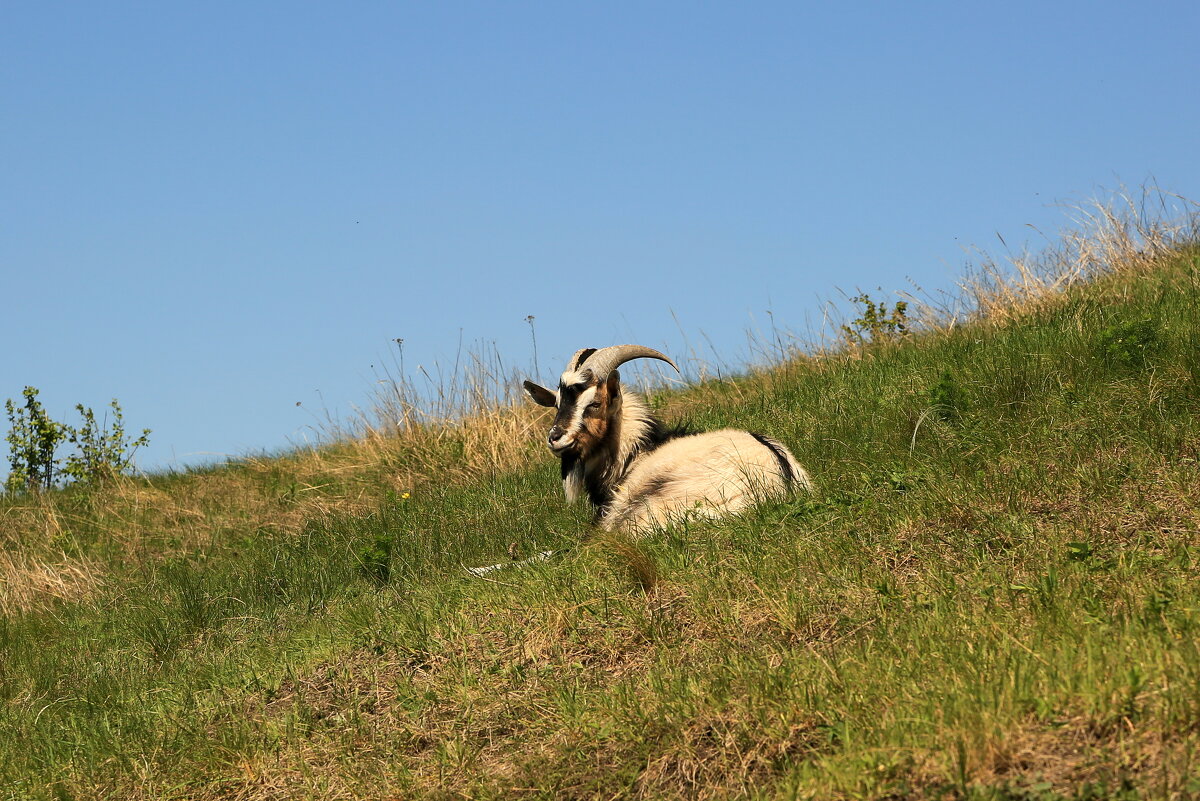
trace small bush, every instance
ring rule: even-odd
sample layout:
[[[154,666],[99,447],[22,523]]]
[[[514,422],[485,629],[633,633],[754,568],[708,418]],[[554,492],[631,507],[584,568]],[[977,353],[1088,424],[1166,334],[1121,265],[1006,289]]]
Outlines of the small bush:
[[[1102,330],[1098,337],[1098,345],[1102,358],[1111,363],[1134,368],[1141,368],[1146,366],[1148,358],[1154,354],[1162,346],[1157,323],[1149,317],[1132,322],[1112,325]]]
[[[890,311],[884,302],[876,303],[868,294],[864,293],[851,298],[852,302],[863,304],[862,314],[848,325],[841,326],[842,332],[850,343],[860,345],[885,343],[904,338],[909,333],[906,301],[898,301]]]
[[[125,431],[121,409],[116,398],[111,401],[112,421],[97,422],[93,410],[80,404],[75,407],[83,419],[83,425],[77,428],[51,419],[38,399],[39,390],[28,385],[23,392],[25,404],[19,408],[12,399],[6,400],[5,406],[11,429],[6,439],[10,447],[10,472],[5,485],[9,492],[39,491],[56,486],[63,478],[82,483],[97,483],[124,473],[132,464],[133,456],[137,449],[148,444],[151,431],[145,428],[136,440],[129,441]],[[58,449],[65,441],[75,445],[78,451],[67,456],[65,460],[57,458]]]
[[[960,386],[949,371],[944,371],[938,382],[931,388],[929,393],[930,401],[937,415],[942,419],[948,422],[960,422],[968,407],[964,391]]]
[[[61,460],[55,458],[58,447],[72,435],[69,427],[50,418],[38,398],[39,390],[27,385],[23,392],[25,404],[19,408],[12,399],[6,400],[5,407],[10,425],[10,431],[6,438],[10,448],[10,472],[5,487],[10,491],[48,488],[54,485]]]
[[[126,439],[122,411],[117,400],[113,399],[110,404],[112,411],[112,422],[98,425],[93,410],[80,404],[75,407],[85,421],[80,428],[70,430],[70,442],[78,447],[78,453],[67,456],[63,473],[77,481],[96,483],[124,473],[132,464],[133,455],[139,447],[148,446],[150,430],[145,428],[137,439],[131,442]]]
[[[372,545],[365,548],[359,554],[359,573],[378,586],[382,586],[388,583],[391,573],[390,569],[393,543],[393,535],[382,535],[377,537]]]

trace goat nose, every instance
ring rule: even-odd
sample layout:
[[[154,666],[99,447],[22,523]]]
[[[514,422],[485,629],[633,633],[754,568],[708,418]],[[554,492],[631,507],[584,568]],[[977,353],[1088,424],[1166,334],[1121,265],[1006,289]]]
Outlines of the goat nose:
[[[548,442],[553,443],[563,436],[564,432],[562,428],[556,425],[550,429],[548,437]]]

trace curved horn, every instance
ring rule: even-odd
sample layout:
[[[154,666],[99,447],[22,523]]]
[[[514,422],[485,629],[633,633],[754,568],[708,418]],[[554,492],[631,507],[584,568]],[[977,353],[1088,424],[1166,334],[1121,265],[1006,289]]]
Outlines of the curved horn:
[[[613,370],[620,365],[637,358],[652,358],[666,362],[679,372],[677,365],[668,357],[656,350],[638,345],[627,344],[602,348],[587,356],[578,369],[590,369],[595,376],[606,377]]]

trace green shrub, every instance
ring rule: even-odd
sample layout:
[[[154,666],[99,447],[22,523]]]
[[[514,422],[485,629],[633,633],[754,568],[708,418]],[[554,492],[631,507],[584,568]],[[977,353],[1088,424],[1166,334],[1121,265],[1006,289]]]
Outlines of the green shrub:
[[[890,311],[884,302],[876,303],[866,292],[851,298],[852,302],[863,304],[862,314],[848,325],[841,326],[842,332],[850,343],[860,345],[885,343],[904,338],[909,333],[906,301],[898,301]]]
[[[112,411],[112,421],[98,426],[93,410],[80,404],[75,407],[84,420],[82,427],[70,430],[70,442],[78,447],[78,453],[67,456],[62,472],[76,481],[96,483],[124,473],[131,465],[134,454],[138,448],[148,445],[150,430],[144,428],[140,437],[132,442],[128,441],[124,427],[122,411],[117,400],[113,399],[110,404]]]
[[[52,487],[57,479],[57,471],[61,461],[55,458],[58,447],[72,435],[69,426],[51,420],[38,398],[39,390],[27,385],[22,392],[26,402],[23,407],[18,407],[11,398],[5,401],[5,407],[10,425],[10,431],[6,438],[10,448],[10,473],[6,482],[6,489],[13,491],[35,490]]]
[[[959,422],[968,408],[964,391],[948,370],[943,372],[938,382],[931,388],[929,393],[930,401],[937,415],[942,419],[949,422]]]
[[[6,400],[5,406],[11,429],[6,439],[10,447],[10,472],[4,487],[11,492],[38,491],[54,487],[63,479],[84,483],[97,483],[124,473],[132,464],[133,456],[137,449],[149,443],[150,429],[144,429],[136,440],[130,441],[126,435],[121,408],[116,398],[111,401],[112,421],[97,422],[93,410],[80,404],[75,407],[83,419],[83,424],[77,428],[51,419],[38,399],[39,390],[28,385],[23,392],[25,404],[19,407],[12,399]],[[66,441],[76,446],[77,451],[60,460],[56,455],[58,449]]]
[[[382,586],[388,583],[391,575],[391,560],[393,545],[393,535],[385,534],[376,538],[372,545],[365,548],[359,554],[359,573],[378,586]]]
[[[1135,368],[1145,367],[1148,358],[1162,347],[1157,324],[1152,318],[1143,318],[1134,322],[1114,324],[1101,331],[1097,339],[1102,358],[1110,363]]]

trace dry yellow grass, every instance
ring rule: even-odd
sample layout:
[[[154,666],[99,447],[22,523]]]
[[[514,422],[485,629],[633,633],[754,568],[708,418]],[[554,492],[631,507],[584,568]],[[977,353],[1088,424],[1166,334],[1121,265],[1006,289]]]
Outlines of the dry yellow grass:
[[[100,581],[99,569],[92,561],[64,558],[55,563],[45,562],[30,554],[0,551],[0,611],[25,610],[49,601],[74,600],[84,597],[93,591]]]
[[[979,264],[969,269],[958,287],[971,312],[970,317],[1002,325],[1030,313],[1045,303],[1060,300],[1067,289],[1108,274],[1145,272],[1153,269],[1182,244],[1197,241],[1200,204],[1149,185],[1136,194],[1123,187],[1109,197],[1066,209],[1070,227],[1058,233],[1055,245],[1038,253],[1023,252],[1009,256],[1007,262],[998,261],[983,252]],[[944,325],[954,323],[945,306],[931,307],[918,301],[917,317],[923,322],[937,322]]]

